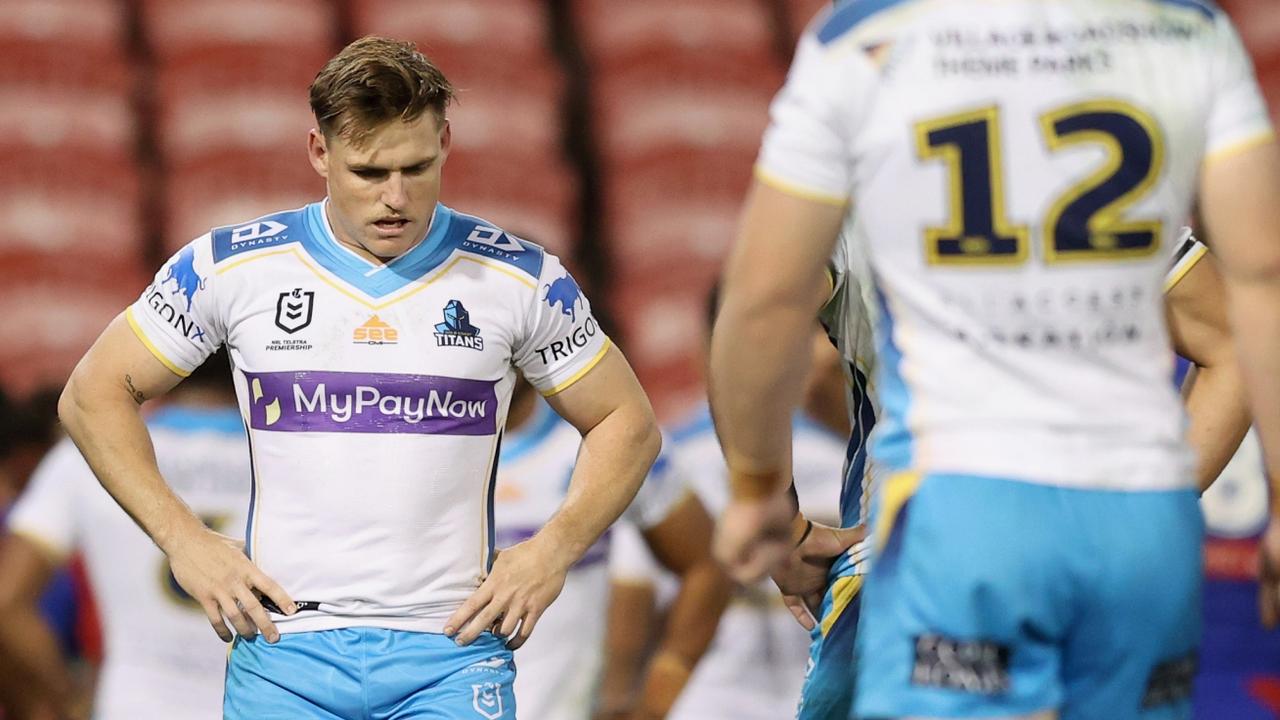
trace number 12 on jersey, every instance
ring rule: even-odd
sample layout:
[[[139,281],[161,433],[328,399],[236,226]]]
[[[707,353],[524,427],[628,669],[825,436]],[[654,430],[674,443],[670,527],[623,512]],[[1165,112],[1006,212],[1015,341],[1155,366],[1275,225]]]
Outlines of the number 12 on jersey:
[[[1044,114],[1039,120],[1048,148],[1055,152],[1086,143],[1101,145],[1107,153],[1103,164],[1054,200],[1042,221],[1043,259],[1047,262],[1114,260],[1148,256],[1157,250],[1162,230],[1161,220],[1126,220],[1124,212],[1148,193],[1164,168],[1164,141],[1158,125],[1148,114],[1123,101],[1102,100],[1069,105]],[[943,161],[948,168],[949,220],[947,226],[925,228],[926,258],[933,265],[1018,265],[1028,259],[1030,227],[1014,223],[1007,215],[999,107],[991,107],[919,122],[915,127],[917,151],[922,161]]]

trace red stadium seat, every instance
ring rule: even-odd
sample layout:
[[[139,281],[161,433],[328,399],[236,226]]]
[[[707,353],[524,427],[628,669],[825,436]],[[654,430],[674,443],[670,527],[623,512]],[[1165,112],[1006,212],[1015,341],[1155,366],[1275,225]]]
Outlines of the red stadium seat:
[[[160,67],[157,80],[158,114],[157,138],[166,163],[174,163],[227,151],[250,150],[268,152],[297,148],[300,154],[305,147],[307,131],[315,125],[308,101],[308,86],[327,58],[327,52],[320,47],[304,52],[281,54],[265,49],[237,50],[224,48],[186,56]]]
[[[705,297],[711,282],[673,287],[671,282],[659,277],[658,282],[652,283],[637,279],[614,284],[610,297],[625,340],[625,350],[661,419],[668,421],[686,411],[703,396],[702,386],[704,355],[702,348],[706,346]]]
[[[682,53],[712,53],[732,57],[772,56],[775,38],[771,28],[771,11],[766,2],[759,0],[704,0],[697,2],[682,0],[574,0],[575,17],[590,62],[604,73],[633,64],[635,57],[655,52],[659,54]]]
[[[265,153],[224,154],[173,166],[167,174],[163,193],[164,219],[163,245],[165,253],[172,253],[191,240],[215,227],[248,221],[269,213],[296,208],[325,197],[325,184],[310,165],[304,148],[299,146],[296,150]]]
[[[0,65],[0,87],[32,87],[47,91],[64,89],[70,92],[90,90],[99,93],[130,94],[135,78],[123,49],[108,45],[87,45],[46,42],[0,37],[0,56],[5,59]]]
[[[440,0],[351,0],[352,25],[356,35],[377,34],[412,41],[442,69],[457,88],[521,87],[559,87],[559,71],[548,49],[549,31],[546,5],[535,0],[469,0],[465,2],[448,2]]]
[[[544,93],[522,89],[500,90],[482,86],[474,89],[460,91],[455,103],[448,111],[452,127],[452,140],[455,153],[490,152],[510,148],[522,153],[555,154],[561,146],[564,133],[562,109],[554,96]]]
[[[127,14],[124,2],[117,0],[5,0],[0,6],[0,43],[16,40],[58,46],[72,46],[95,49],[101,54],[122,53],[126,40],[125,22]]]
[[[685,55],[657,57],[628,71],[598,78],[593,94],[599,148],[607,164],[672,148],[714,149],[732,152],[757,147],[768,120],[768,105],[782,82],[782,72],[771,62],[753,68],[723,63],[722,59]]]
[[[108,271],[92,263],[69,262],[66,256],[51,255],[38,262],[4,263],[0,272],[0,307],[5,308],[5,322],[0,324],[0,382],[6,389],[20,394],[42,386],[63,384],[72,368],[112,318],[137,298],[146,286],[146,274],[136,269],[130,272]]]
[[[61,258],[63,263],[87,264],[104,271],[132,267],[142,256],[146,232],[141,223],[141,189],[138,169],[127,156],[93,154],[85,151],[56,151],[30,149],[8,154],[0,167],[0,265],[8,265],[16,258],[46,255]]]
[[[535,153],[498,149],[492,152],[458,151],[451,154],[444,169],[441,201],[461,212],[477,215],[500,225],[510,231],[546,246],[558,255],[567,255],[576,241],[579,190],[576,177],[559,154],[552,152]]]
[[[260,48],[271,51],[282,60],[295,53],[330,52],[338,36],[335,5],[328,0],[141,0],[140,7],[144,34],[160,63],[211,47]]]
[[[73,149],[131,155],[137,146],[137,122],[131,97],[119,93],[44,87],[0,84],[0,151],[5,154],[25,148],[42,150]]]

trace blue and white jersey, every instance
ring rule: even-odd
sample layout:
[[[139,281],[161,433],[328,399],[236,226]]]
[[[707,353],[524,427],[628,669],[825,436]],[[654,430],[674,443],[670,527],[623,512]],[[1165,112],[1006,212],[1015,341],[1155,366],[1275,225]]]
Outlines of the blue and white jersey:
[[[254,480],[245,545],[254,562],[289,592],[303,610],[292,616],[275,618],[283,633],[357,626],[440,633],[445,620],[477,586],[492,560],[494,537],[492,496],[502,429],[517,369],[543,394],[555,394],[575,382],[601,360],[609,346],[577,284],[554,256],[484,221],[438,205],[426,238],[404,255],[386,264],[373,264],[338,243],[328,222],[324,202],[207,233],[180,250],[126,314],[134,330],[156,357],[177,374],[186,374],[220,345],[228,346],[242,414],[248,426]]]
[[[551,720],[587,720],[591,714],[603,664],[609,576],[606,563],[613,534],[623,525],[635,532],[655,527],[667,519],[689,490],[686,480],[665,451],[660,454],[644,483],[616,526],[601,537],[569,572],[563,590],[555,602],[543,613],[531,638],[515,654],[520,669],[515,681],[515,695],[522,716]],[[505,548],[532,537],[564,502],[582,438],[576,429],[557,416],[545,403],[539,402],[534,414],[520,430],[508,430],[501,453],[496,494],[497,547]]]
[[[767,720],[793,717],[800,694],[810,637],[785,608],[776,585],[767,579],[754,586],[738,588],[722,616],[715,637],[668,716],[674,720],[695,720],[724,717]],[[803,511],[809,517],[828,524],[838,523],[837,509],[845,452],[844,439],[800,416],[793,425],[793,475]],[[671,432],[671,454],[712,516],[721,514],[729,502],[728,473],[708,410],[704,408]],[[627,528],[619,528],[610,560],[611,573],[616,581],[656,583],[660,599],[669,601],[674,594],[674,579],[658,567],[637,534]]]
[[[64,438],[46,455],[10,516],[11,530],[35,541],[58,562],[77,550],[82,554],[100,615],[105,658],[96,689],[93,715],[100,720],[122,720],[147,717],[220,719],[227,646],[211,634],[203,609],[173,580],[166,557],[106,492],[71,441]],[[243,422],[235,409],[202,409],[168,405],[147,418],[161,472],[182,500],[213,529],[234,536],[244,528],[251,482]]]
[[[863,246],[876,286],[873,309],[879,362],[875,389],[884,408],[872,446],[874,459],[890,471],[906,469],[1012,478],[1064,486],[1129,490],[1183,488],[1193,485],[1179,397],[1167,382],[1173,364],[1161,301],[1162,284],[1203,163],[1272,137],[1269,119],[1240,40],[1224,13],[1199,0],[1024,0],[960,3],[944,0],[890,0],[842,3],[819,17],[802,39],[786,85],[775,101],[758,165],[760,179],[788,193],[857,209],[846,242],[852,255]]]

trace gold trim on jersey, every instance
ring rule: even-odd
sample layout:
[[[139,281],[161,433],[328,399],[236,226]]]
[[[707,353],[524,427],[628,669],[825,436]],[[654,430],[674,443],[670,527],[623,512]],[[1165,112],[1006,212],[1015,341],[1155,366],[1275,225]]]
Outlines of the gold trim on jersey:
[[[896,523],[901,510],[918,489],[924,476],[920,473],[913,471],[895,473],[885,481],[875,526],[876,545],[878,550],[883,550]]]
[[[850,197],[835,195],[824,191],[812,189],[780,177],[757,164],[754,169],[755,177],[762,183],[776,190],[800,199],[843,208],[850,204]]]
[[[186,379],[192,372],[181,368],[156,347],[146,335],[137,321],[130,306],[125,311],[125,316],[128,323],[133,332],[153,356],[169,370],[180,377]]]
[[[1188,253],[1165,280],[1163,292],[1167,294],[1190,272],[1208,252],[1208,247],[1198,242],[1188,252]]]
[[[862,588],[864,577],[860,575],[853,575],[838,578],[832,586],[833,602],[831,610],[821,619],[821,636],[826,637],[839,618]]]
[[[948,219],[946,227],[930,226],[925,229],[926,259],[930,265],[988,266],[1020,264],[1028,258],[1029,230],[1026,225],[1014,225],[1006,215],[1001,127],[998,106],[990,106],[920,122],[915,125],[916,147],[919,160],[945,162],[948,191]],[[968,225],[965,217],[962,156],[962,148],[955,142],[932,145],[928,135],[937,130],[983,122],[987,137],[987,158],[990,182],[992,230],[996,235],[1015,238],[1015,253],[991,254],[987,239],[963,236]],[[958,239],[964,254],[944,254],[940,252],[940,242],[948,239]]]
[[[1267,129],[1228,144],[1207,154],[1202,163],[1206,164],[1228,158],[1276,140],[1274,128]]]
[[[347,283],[331,278],[326,272],[309,261],[302,250],[295,246],[287,249],[264,253],[232,263],[215,271],[220,275],[236,267],[264,258],[282,254],[291,253],[306,267],[322,281],[343,295],[374,311],[379,311],[410,298],[445,276],[461,262],[465,261],[474,263],[509,276],[534,291],[538,287],[525,277],[499,265],[458,251],[449,262],[437,270],[429,279],[416,281],[416,287],[383,302],[376,302],[352,291]]]
[[[576,372],[564,382],[547,391],[540,391],[543,397],[551,397],[567,389],[578,381],[597,365],[601,361],[612,346],[611,340],[606,338],[603,346],[591,360],[582,368]]]
[[[1158,251],[1164,224],[1159,220],[1125,221],[1122,217],[1127,209],[1144,197],[1157,182],[1165,165],[1165,143],[1158,122],[1148,114],[1131,104],[1116,100],[1094,100],[1060,107],[1041,116],[1041,127],[1050,150],[1059,152],[1070,146],[1088,143],[1104,147],[1108,156],[1103,164],[1056,199],[1045,218],[1043,233],[1044,260],[1050,263],[1093,261],[1146,257]],[[1097,210],[1086,222],[1093,248],[1062,252],[1057,249],[1056,227],[1064,212],[1082,197],[1114,177],[1124,164],[1125,156],[1124,149],[1115,135],[1101,130],[1082,130],[1063,135],[1057,132],[1056,122],[1073,116],[1097,111],[1124,115],[1142,126],[1152,143],[1152,162],[1143,178],[1128,190]],[[1110,248],[1096,244],[1099,239],[1132,232],[1148,232],[1156,239],[1150,245],[1138,248]]]

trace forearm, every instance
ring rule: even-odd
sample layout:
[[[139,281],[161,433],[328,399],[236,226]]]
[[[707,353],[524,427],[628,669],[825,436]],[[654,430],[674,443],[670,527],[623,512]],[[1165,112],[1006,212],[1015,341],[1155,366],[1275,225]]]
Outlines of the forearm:
[[[694,668],[712,642],[718,628],[719,619],[731,597],[731,586],[718,566],[709,558],[707,562],[689,569],[682,578],[680,590],[668,614],[664,634],[646,669],[639,708],[641,717],[665,717],[689,679]]]
[[[653,587],[650,583],[614,581],[610,587],[606,637],[606,649],[600,689],[598,715],[608,717],[629,713],[633,709],[644,662],[654,628],[655,601]]]
[[[1188,440],[1197,455],[1196,474],[1201,492],[1207,490],[1234,455],[1248,430],[1250,421],[1242,378],[1236,366],[1234,356],[1230,356],[1211,366],[1198,368],[1186,391],[1185,404],[1190,420]]]
[[[646,403],[627,403],[611,412],[584,435],[565,501],[536,537],[541,540],[552,542],[569,565],[577,561],[630,504],[653,463],[661,446],[661,438],[649,407]]]
[[[59,416],[67,433],[75,443],[102,485],[163,551],[168,551],[170,544],[185,532],[203,527],[200,521],[169,487],[160,474],[149,434],[142,420],[138,404],[125,392],[114,392],[109,388],[87,388],[73,376],[59,402]]]
[[[1229,283],[1230,316],[1252,416],[1263,446],[1273,497],[1280,496],[1280,271],[1236,279]],[[1273,516],[1280,513],[1279,504],[1272,503]]]
[[[815,310],[799,297],[790,302],[749,296],[736,296],[726,301],[717,322],[712,344],[710,394],[717,430],[729,467],[736,472],[777,476],[776,490],[784,487],[790,460],[791,416],[802,395],[804,370],[809,361],[811,346],[809,340]]]

